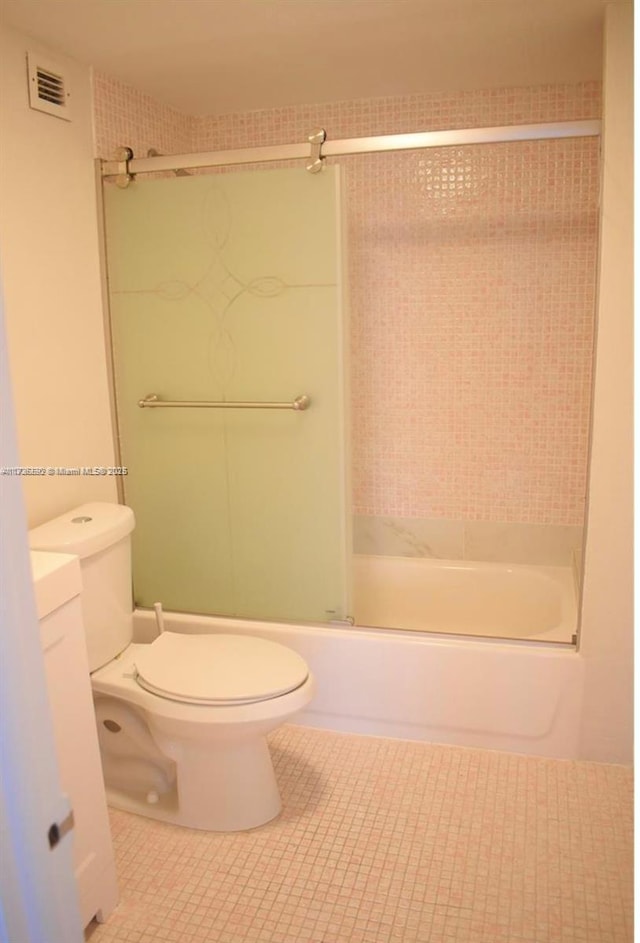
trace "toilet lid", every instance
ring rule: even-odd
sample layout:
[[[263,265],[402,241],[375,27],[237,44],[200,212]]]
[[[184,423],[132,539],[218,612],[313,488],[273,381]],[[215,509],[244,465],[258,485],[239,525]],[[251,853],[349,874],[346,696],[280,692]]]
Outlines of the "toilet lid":
[[[136,654],[137,682],[144,688],[162,697],[183,702],[205,704],[240,704],[266,700],[283,695],[301,686],[308,679],[308,668],[303,658],[283,645],[256,637],[233,635],[186,635],[165,631],[155,640]]]

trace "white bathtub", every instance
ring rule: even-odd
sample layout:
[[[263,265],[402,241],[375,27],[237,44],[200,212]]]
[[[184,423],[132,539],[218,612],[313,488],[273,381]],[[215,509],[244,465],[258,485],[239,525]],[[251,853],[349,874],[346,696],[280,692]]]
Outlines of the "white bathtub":
[[[576,605],[573,575],[571,567],[550,567],[432,559],[419,557],[399,557],[356,555],[354,559],[354,614],[356,624],[363,626],[390,627],[413,631],[564,642],[570,643],[576,630]]]
[[[258,622],[182,614],[165,613],[166,630],[189,633],[232,632],[255,635],[286,644],[305,658],[317,680],[317,694],[309,708],[296,719],[300,724],[339,731],[509,751],[566,759],[578,757],[583,679],[583,661],[572,646],[524,641],[504,641],[391,630]],[[154,612],[137,610],[134,615],[134,640],[149,641],[157,634]]]

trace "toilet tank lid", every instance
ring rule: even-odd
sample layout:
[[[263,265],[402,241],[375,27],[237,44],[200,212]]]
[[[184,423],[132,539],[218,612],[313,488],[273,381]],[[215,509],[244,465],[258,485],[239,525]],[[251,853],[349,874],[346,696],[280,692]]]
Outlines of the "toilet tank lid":
[[[29,545],[31,549],[73,554],[81,558],[97,553],[110,546],[129,534],[133,530],[135,522],[132,510],[127,506],[103,502],[94,502],[81,505],[29,531]]]

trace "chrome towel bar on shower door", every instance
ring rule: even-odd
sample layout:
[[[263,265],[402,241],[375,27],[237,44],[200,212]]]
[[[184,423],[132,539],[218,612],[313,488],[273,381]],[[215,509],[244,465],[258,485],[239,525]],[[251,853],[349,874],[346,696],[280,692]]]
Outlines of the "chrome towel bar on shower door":
[[[140,408],[165,408],[170,407],[187,408],[266,409],[289,409],[297,411],[303,411],[309,408],[312,399],[306,394],[301,394],[291,402],[222,402],[200,401],[172,401],[159,399],[158,394],[152,393],[137,402]]]

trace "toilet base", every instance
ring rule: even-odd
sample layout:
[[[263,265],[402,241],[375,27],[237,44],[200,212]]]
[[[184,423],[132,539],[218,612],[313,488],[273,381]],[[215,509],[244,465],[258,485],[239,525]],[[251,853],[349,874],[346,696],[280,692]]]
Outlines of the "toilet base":
[[[273,819],[281,810],[281,799],[266,738],[258,737],[239,742],[206,742],[184,741],[177,744],[163,744],[168,754],[178,760],[171,747],[175,747],[179,754],[177,787],[179,824],[216,831],[236,831],[257,827]]]
[[[191,742],[169,743],[156,732],[155,736],[164,751],[177,761],[178,777],[176,785],[164,795],[135,796],[107,787],[107,802],[112,807],[181,826],[219,832],[227,832],[251,829],[265,824],[276,817],[281,811],[280,795],[267,742],[263,737],[239,743],[226,743],[218,744]]]

